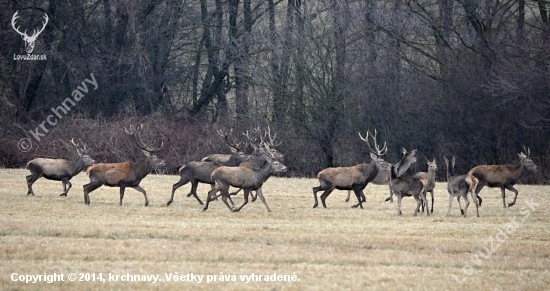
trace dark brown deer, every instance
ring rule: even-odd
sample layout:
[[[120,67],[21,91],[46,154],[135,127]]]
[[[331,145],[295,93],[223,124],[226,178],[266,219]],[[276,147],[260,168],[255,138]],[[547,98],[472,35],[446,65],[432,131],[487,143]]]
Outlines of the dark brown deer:
[[[354,208],[358,206],[363,209],[362,203],[366,201],[363,190],[367,185],[370,182],[377,176],[379,171],[388,169],[391,166],[381,157],[386,154],[387,150],[386,144],[380,149],[376,142],[376,129],[374,135],[367,131],[367,137],[363,138],[359,132],[360,138],[366,143],[370,150],[371,162],[368,164],[365,163],[350,167],[327,168],[319,172],[317,176],[321,185],[313,188],[313,192],[315,201],[313,208],[318,207],[317,191],[324,191],[320,198],[324,208],[326,208],[325,200],[334,189],[343,190],[353,190],[359,203],[351,207]],[[369,140],[370,135],[375,143],[375,150],[372,149]]]
[[[484,186],[487,186],[491,188],[499,187],[501,190],[504,209],[507,207],[505,200],[505,189],[507,189],[515,194],[513,202],[509,203],[508,207],[514,206],[519,192],[513,187],[521,176],[527,171],[533,172],[537,172],[537,167],[530,157],[530,149],[526,148],[526,155],[522,151],[518,154],[520,161],[514,165],[484,165],[476,166],[467,173],[474,176],[479,180],[475,192],[481,207],[482,199],[478,195]]]
[[[414,175],[416,177],[426,179],[427,183],[425,191],[426,193],[429,192],[431,193],[431,208],[430,212],[433,213],[434,195],[434,191],[436,179],[436,175],[437,169],[436,159],[434,158],[432,162],[426,159],[428,167],[428,172],[419,172]],[[424,212],[424,203],[422,206],[422,212]],[[428,209],[429,205],[426,205],[426,209]]]
[[[445,156],[444,159],[446,164],[447,172],[447,181],[448,183],[447,188],[450,196],[449,199],[449,206],[447,215],[447,218],[450,214],[451,210],[453,201],[453,197],[457,197],[461,213],[465,218],[466,216],[467,210],[470,203],[468,197],[468,192],[470,192],[472,198],[476,206],[477,217],[479,217],[479,206],[478,202],[477,197],[474,191],[476,188],[478,183],[478,179],[474,176],[469,174],[460,175],[456,175],[454,170],[455,162],[455,157],[453,156],[450,162]],[[460,200],[461,196],[465,201],[466,206],[463,210]]]
[[[63,192],[59,196],[66,196],[72,185],[69,181],[71,178],[78,174],[89,166],[93,165],[95,162],[87,153],[87,147],[84,143],[81,148],[72,138],[71,142],[74,146],[79,156],[79,159],[75,161],[70,161],[63,159],[36,158],[28,162],[26,166],[30,171],[31,175],[26,176],[28,187],[27,195],[35,195],[32,188],[34,182],[41,177],[51,180],[60,181],[62,182]]]
[[[130,187],[142,193],[145,199],[145,206],[148,206],[149,202],[145,190],[139,186],[140,181],[152,171],[165,164],[164,160],[159,158],[154,154],[162,148],[163,144],[156,148],[151,144],[145,144],[142,139],[141,132],[143,125],[136,128],[130,125],[130,130],[125,129],[126,134],[130,135],[135,144],[144,152],[145,158],[137,162],[109,163],[100,163],[88,168],[87,173],[90,179],[89,183],[83,186],[84,190],[84,198],[86,206],[90,204],[89,193],[104,185],[111,187],[120,187],[120,201],[119,205],[122,205],[125,188]]]
[[[238,143],[234,138],[230,142],[229,137],[230,133],[223,130],[217,131],[219,133],[230,147],[232,152],[229,159],[222,162],[221,160],[213,161],[188,162],[179,169],[180,179],[173,187],[170,200],[167,202],[167,206],[173,202],[175,191],[180,187],[190,182],[191,182],[191,190],[187,197],[193,195],[200,204],[204,205],[198,196],[196,190],[199,182],[214,185],[214,181],[211,177],[214,170],[222,166],[235,167],[244,162],[248,161],[251,157],[243,153],[242,150],[247,147],[247,143]]]
[[[278,161],[274,160],[274,156],[270,154],[270,151],[268,146],[264,144],[264,155],[268,162],[261,168],[257,169],[240,166],[238,167],[220,167],[212,172],[212,178],[215,182],[215,185],[213,189],[209,191],[206,204],[203,209],[203,211],[207,210],[210,201],[214,199],[217,192],[221,191],[222,200],[232,212],[237,212],[241,210],[243,206],[248,203],[248,197],[251,191],[256,190],[258,195],[266,207],[268,212],[271,212],[260,189],[270,176],[275,173],[285,172],[287,171],[287,167]],[[244,201],[242,205],[234,209],[228,204],[227,200],[229,196],[229,186],[240,188],[244,190]]]

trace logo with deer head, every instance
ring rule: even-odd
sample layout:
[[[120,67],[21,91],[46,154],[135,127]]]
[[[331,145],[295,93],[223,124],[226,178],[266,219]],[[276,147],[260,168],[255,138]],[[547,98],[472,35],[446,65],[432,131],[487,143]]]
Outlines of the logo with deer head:
[[[18,12],[19,14],[19,11],[15,11],[17,12],[13,15],[11,22],[13,28],[17,33],[21,35],[25,43],[25,47],[27,54],[31,54],[33,52],[35,44],[36,39],[45,28],[47,24],[49,19],[47,14],[45,12],[44,15],[44,21],[41,29],[34,29],[31,36],[27,35],[27,29],[22,32],[20,30],[20,26],[16,26],[16,21],[19,17]]]

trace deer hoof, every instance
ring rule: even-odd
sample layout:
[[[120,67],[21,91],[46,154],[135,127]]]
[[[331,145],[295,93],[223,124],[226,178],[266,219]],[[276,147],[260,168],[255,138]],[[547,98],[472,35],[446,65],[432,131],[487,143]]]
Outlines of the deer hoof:
[[[390,198],[386,198],[385,201],[386,202],[390,201],[392,202],[394,201],[391,201],[391,199]]]
[[[67,196],[67,194],[66,193],[62,193],[62,194],[59,195],[61,196]]]
[[[316,208],[318,205],[319,204],[314,204],[312,208]]]
[[[461,209],[461,214],[464,215],[464,210]]]
[[[510,207],[514,205],[516,204],[514,203],[510,203],[509,202],[508,207]]]
[[[145,205],[145,207],[147,207],[149,203],[150,202],[146,202]]]
[[[172,200],[167,202],[167,206],[169,206],[172,202]]]

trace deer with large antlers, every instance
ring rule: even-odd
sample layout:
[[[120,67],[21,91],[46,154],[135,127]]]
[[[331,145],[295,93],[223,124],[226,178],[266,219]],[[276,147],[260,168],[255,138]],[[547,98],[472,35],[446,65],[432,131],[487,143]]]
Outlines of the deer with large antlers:
[[[47,24],[49,19],[47,13],[43,16],[45,20],[43,23],[42,28],[33,30],[33,34],[30,36],[26,34],[26,30],[22,32],[19,30],[20,26],[16,26],[16,21],[18,17],[19,19],[19,14],[18,16],[19,11],[15,11],[17,12],[13,15],[11,22],[13,28],[17,33],[21,35],[25,43],[25,48],[27,53],[30,54],[33,52],[34,48],[35,42],[40,33],[44,30]]]
[[[478,179],[474,176],[470,174],[458,175],[455,174],[454,165],[455,167],[455,157],[453,156],[451,161],[444,157],[447,169],[447,180],[448,184],[447,188],[449,193],[449,205],[448,212],[446,216],[449,217],[452,206],[453,201],[453,197],[457,197],[457,199],[461,213],[465,218],[466,216],[467,210],[470,203],[468,197],[468,192],[470,192],[473,200],[476,206],[477,217],[479,217],[479,204],[476,195],[474,191],[476,188],[478,183]],[[463,209],[460,201],[461,196],[464,200],[466,205],[465,209]]]
[[[214,185],[214,181],[211,177],[213,171],[222,166],[232,167],[239,166],[240,163],[250,160],[250,156],[243,153],[242,150],[247,147],[247,143],[237,142],[233,136],[230,141],[229,137],[232,130],[228,132],[224,130],[219,130],[218,134],[223,137],[226,142],[230,147],[232,153],[226,161],[211,161],[189,162],[179,168],[180,180],[172,186],[173,187],[170,200],[166,203],[169,205],[173,202],[175,191],[180,187],[190,182],[191,182],[191,190],[187,197],[193,195],[199,204],[203,205],[203,203],[197,195],[196,190],[199,182]]]
[[[104,185],[111,187],[120,187],[120,201],[119,205],[122,205],[125,190],[126,186],[132,188],[142,193],[145,199],[145,206],[148,206],[149,202],[145,190],[139,186],[141,180],[149,174],[153,170],[165,164],[164,160],[160,159],[154,154],[162,149],[163,143],[159,146],[154,148],[152,144],[145,144],[142,139],[141,132],[143,125],[135,128],[131,125],[128,131],[125,127],[125,132],[129,135],[137,146],[143,151],[145,158],[137,162],[109,163],[100,163],[88,168],[87,173],[90,179],[89,183],[83,186],[84,190],[84,198],[86,206],[90,204],[89,193]]]
[[[359,203],[351,207],[355,208],[359,206],[363,209],[362,203],[366,201],[363,190],[377,175],[380,170],[385,171],[391,166],[381,157],[387,153],[387,148],[386,144],[380,149],[376,141],[376,129],[374,135],[367,131],[367,137],[363,138],[359,132],[360,139],[365,142],[370,150],[370,154],[372,161],[368,164],[365,163],[350,167],[326,168],[318,173],[317,177],[321,185],[313,187],[313,191],[315,202],[313,208],[318,207],[317,191],[324,191],[320,198],[324,208],[326,208],[325,200],[334,189],[343,190],[353,190]],[[369,140],[369,135],[375,143],[375,150],[372,149]]]
[[[515,194],[513,202],[509,203],[508,207],[514,206],[519,192],[513,187],[521,176],[528,171],[533,172],[537,172],[537,167],[530,157],[530,148],[524,148],[526,155],[521,151],[518,155],[520,159],[519,162],[514,165],[484,165],[476,166],[467,173],[474,176],[479,180],[475,191],[476,195],[479,200],[479,205],[481,205],[482,199],[478,195],[485,185],[491,188],[498,187],[502,190],[501,191],[504,209],[507,207],[505,200],[505,189],[507,189]]]
[[[63,192],[60,196],[66,196],[72,185],[69,181],[71,178],[78,174],[89,166],[93,165],[95,162],[87,153],[87,147],[84,143],[82,147],[74,142],[73,138],[71,142],[76,149],[79,156],[79,159],[75,161],[70,161],[63,159],[59,159],[37,158],[32,160],[27,163],[26,167],[31,171],[31,175],[27,176],[26,178],[28,186],[28,190],[27,195],[35,195],[32,188],[34,182],[41,177],[51,180],[60,181],[62,182]]]
[[[251,159],[238,165],[241,166],[256,169],[262,168],[267,162],[264,154],[261,148],[260,144],[264,144],[268,146],[270,155],[275,160],[282,163],[284,159],[284,155],[274,148],[282,143],[275,143],[276,135],[272,136],[270,128],[268,125],[267,130],[262,131],[259,127],[253,129],[253,133],[256,133],[259,137],[260,142],[255,138],[250,136],[249,132],[247,130],[244,134],[247,138],[254,150],[251,155]],[[225,162],[229,157],[229,155],[212,154],[202,159],[201,161],[212,161]],[[239,188],[238,190],[230,193],[229,200],[232,202],[230,197],[239,193],[243,189]],[[257,190],[256,195],[250,194],[252,198],[251,201],[254,202],[257,198]],[[266,208],[269,208],[266,203]]]
[[[203,209],[203,211],[207,210],[210,201],[216,198],[216,193],[221,191],[222,200],[231,212],[237,212],[241,210],[243,206],[248,203],[248,197],[251,191],[256,190],[258,195],[266,207],[268,212],[272,212],[271,211],[266,202],[261,189],[263,185],[272,174],[276,173],[287,172],[287,167],[273,158],[276,158],[272,155],[268,145],[264,143],[260,145],[260,149],[263,153],[267,163],[260,169],[241,166],[237,167],[221,167],[213,171],[211,177],[215,182],[214,188],[208,192],[207,201]],[[227,200],[229,197],[229,186],[240,188],[244,190],[244,203],[235,209],[228,204]]]

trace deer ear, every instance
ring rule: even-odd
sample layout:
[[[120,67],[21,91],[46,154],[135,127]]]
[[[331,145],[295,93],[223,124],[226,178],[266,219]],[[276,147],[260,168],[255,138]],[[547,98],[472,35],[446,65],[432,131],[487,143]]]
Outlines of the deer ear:
[[[525,159],[527,156],[522,152],[521,151],[518,155],[521,159]]]
[[[231,152],[233,153],[237,153],[237,149],[236,149],[232,147],[230,147]]]
[[[141,151],[145,154],[146,157],[150,157],[152,155],[150,153],[144,150]]]
[[[372,159],[377,159],[378,158],[377,155],[371,152],[370,155]]]
[[[434,163],[436,163],[436,158],[434,158],[432,163],[436,164]]]

